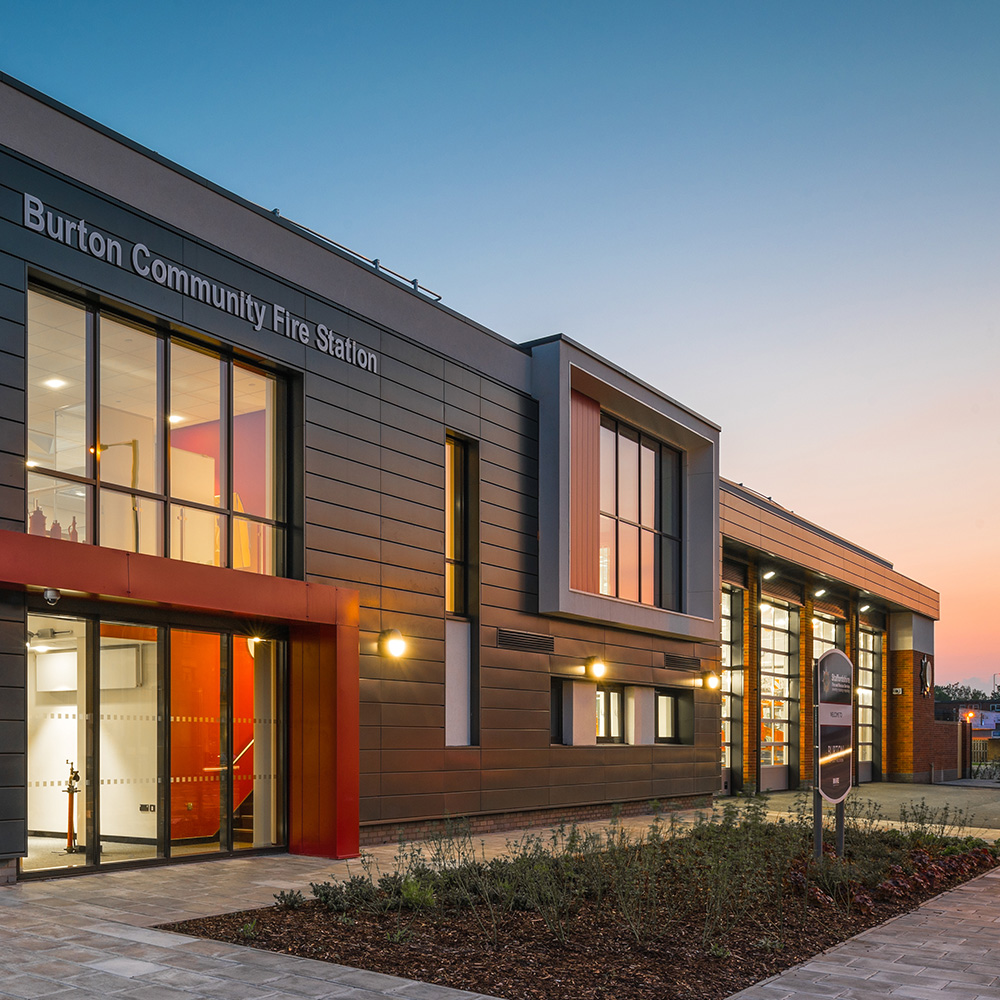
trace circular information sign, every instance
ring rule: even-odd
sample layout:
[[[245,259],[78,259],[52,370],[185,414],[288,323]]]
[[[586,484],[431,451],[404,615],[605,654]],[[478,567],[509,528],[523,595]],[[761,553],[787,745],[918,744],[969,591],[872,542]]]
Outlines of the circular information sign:
[[[827,650],[817,662],[818,788],[823,798],[834,804],[842,802],[850,790],[852,782],[854,668],[849,658],[840,650]]]

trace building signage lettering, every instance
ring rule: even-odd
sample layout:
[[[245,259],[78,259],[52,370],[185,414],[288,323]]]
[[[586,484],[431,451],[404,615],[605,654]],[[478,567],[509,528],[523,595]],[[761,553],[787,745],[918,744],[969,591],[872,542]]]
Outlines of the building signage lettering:
[[[92,228],[82,219],[72,219],[50,209],[37,197],[25,192],[23,202],[23,226],[113,266],[128,270],[163,287],[199,301],[248,322],[258,332],[265,327],[275,334],[291,339],[374,374],[378,374],[378,356],[348,337],[341,337],[323,323],[313,324],[297,316],[280,304],[264,302],[246,291],[232,288],[157,256],[149,247],[138,242],[123,250],[123,242]]]

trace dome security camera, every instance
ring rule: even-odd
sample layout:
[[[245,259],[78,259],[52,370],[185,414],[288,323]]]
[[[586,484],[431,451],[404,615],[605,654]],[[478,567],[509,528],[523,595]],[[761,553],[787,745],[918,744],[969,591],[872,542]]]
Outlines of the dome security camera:
[[[58,603],[61,597],[61,593],[58,589],[52,588],[46,588],[43,593],[43,597],[47,604],[54,606]]]

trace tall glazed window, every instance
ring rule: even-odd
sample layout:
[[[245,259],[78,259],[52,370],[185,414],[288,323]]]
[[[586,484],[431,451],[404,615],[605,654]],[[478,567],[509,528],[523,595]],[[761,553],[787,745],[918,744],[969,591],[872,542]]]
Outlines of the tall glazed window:
[[[859,631],[857,677],[857,714],[856,729],[858,748],[858,781],[872,781],[875,756],[876,730],[876,706],[877,682],[881,672],[881,632],[861,627]]]
[[[28,296],[28,358],[27,531],[34,534],[267,574],[283,572],[285,538],[283,419],[285,385],[272,375],[102,309],[84,305],[34,286]]]
[[[760,710],[761,722],[760,745],[760,765],[765,766],[784,766],[789,764],[791,705],[791,684],[795,663],[795,651],[797,647],[796,624],[797,612],[789,606],[772,601],[760,604]]]
[[[681,610],[681,465],[679,453],[606,415],[601,415],[600,454],[599,593],[629,601],[676,610]]]
[[[741,744],[740,736],[743,683],[742,675],[743,657],[743,591],[724,586],[721,597],[721,665],[722,669],[721,686],[721,734],[722,768],[731,768],[740,765],[739,755]]]
[[[468,471],[468,446],[464,442],[450,435],[446,438],[445,457],[445,607],[449,614],[466,615],[468,611],[469,508]]]

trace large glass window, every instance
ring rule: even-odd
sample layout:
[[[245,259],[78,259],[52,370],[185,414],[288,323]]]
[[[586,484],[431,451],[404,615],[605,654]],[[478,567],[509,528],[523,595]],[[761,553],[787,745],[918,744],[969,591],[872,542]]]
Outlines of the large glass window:
[[[29,533],[267,574],[282,572],[285,544],[281,434],[283,384],[273,376],[123,318],[34,287],[28,296],[28,490],[27,529]]]
[[[857,718],[856,725],[859,764],[870,763],[874,760],[875,726],[875,704],[876,680],[881,672],[881,633],[873,630],[862,627],[859,631],[859,642],[857,672]]]
[[[634,602],[680,610],[681,536],[681,469],[679,453],[604,414],[601,419],[600,462],[599,593]]]
[[[845,640],[845,631],[844,622],[831,615],[817,612],[812,619],[813,633],[813,657],[814,665],[825,652],[832,649],[844,650]]]
[[[797,639],[797,612],[787,605],[774,601],[766,601],[760,605],[760,712],[761,718],[760,763],[765,766],[787,765],[789,761],[789,749],[791,686],[796,659]]]

